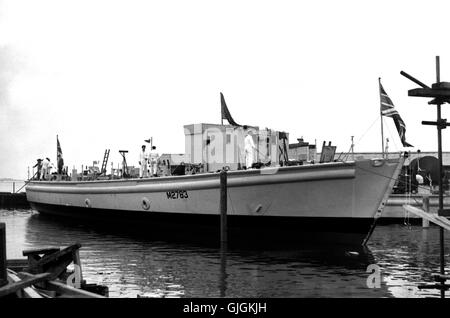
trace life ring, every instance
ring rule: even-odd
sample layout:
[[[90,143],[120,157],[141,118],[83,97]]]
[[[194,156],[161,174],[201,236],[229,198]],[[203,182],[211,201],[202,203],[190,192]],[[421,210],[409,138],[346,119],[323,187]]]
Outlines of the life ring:
[[[85,205],[88,209],[89,208],[91,207],[91,203],[89,199],[87,199],[89,198],[85,199]]]
[[[143,199],[142,197],[142,201],[141,204],[143,209],[145,210],[149,210],[150,208],[150,202],[148,198],[144,197]]]

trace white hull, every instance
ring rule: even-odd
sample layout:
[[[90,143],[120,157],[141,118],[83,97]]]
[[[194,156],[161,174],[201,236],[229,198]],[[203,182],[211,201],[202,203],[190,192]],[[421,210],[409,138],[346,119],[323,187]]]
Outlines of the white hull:
[[[228,217],[251,217],[259,222],[266,220],[315,220],[316,226],[320,228],[321,219],[328,223],[332,220],[360,220],[371,224],[381,211],[400,169],[403,158],[396,160],[368,160],[345,163],[334,163],[304,166],[283,167],[276,170],[267,169],[259,170],[233,171],[228,173]],[[126,213],[127,219],[143,215],[148,216],[169,217],[174,216],[173,222],[177,222],[176,217],[201,216],[210,217],[219,215],[220,182],[218,173],[142,179],[74,182],[70,181],[58,182],[31,182],[27,187],[27,200],[40,212],[69,215],[74,213],[79,217],[87,218],[101,210],[106,221],[114,216],[115,212]],[[347,229],[348,231],[368,234],[366,229]],[[332,231],[343,232],[337,228]]]

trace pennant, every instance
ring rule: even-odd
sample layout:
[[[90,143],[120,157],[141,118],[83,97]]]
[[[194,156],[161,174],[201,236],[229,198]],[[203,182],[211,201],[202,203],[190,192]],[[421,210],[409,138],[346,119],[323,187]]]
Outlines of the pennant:
[[[224,97],[222,93],[220,93],[221,99],[221,105],[222,119],[226,119],[229,123],[230,124],[234,126],[243,126],[238,124],[237,124],[232,117],[227,107]]]

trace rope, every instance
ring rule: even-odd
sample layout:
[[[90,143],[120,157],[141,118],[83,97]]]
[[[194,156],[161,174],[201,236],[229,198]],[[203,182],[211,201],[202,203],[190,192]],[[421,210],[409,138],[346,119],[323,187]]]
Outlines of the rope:
[[[361,168],[363,167],[358,167],[358,169],[371,173],[372,173],[379,176],[392,180],[398,180],[398,182],[404,184],[408,185],[407,182],[405,182],[401,180],[396,179],[388,176],[382,175],[384,174],[377,173],[367,169]],[[420,188],[424,189],[429,190],[429,188],[419,185],[418,184],[418,188]]]
[[[395,137],[394,139],[393,136],[391,132],[391,130],[390,130],[388,125],[384,126],[387,128],[389,135],[390,136],[392,141],[394,144],[395,150],[398,150],[399,149],[395,141]]]
[[[36,176],[38,172],[36,172],[31,178],[26,181],[22,187],[21,187],[16,191],[14,192],[17,193],[31,181],[32,181],[35,176]]]
[[[409,178],[409,181],[406,182],[401,180],[397,179],[378,173],[372,171],[361,167],[357,167],[358,169],[377,175],[391,180],[395,180],[399,182],[400,183],[404,184],[410,187],[407,189],[411,189],[412,182],[412,178]],[[404,225],[408,227],[408,229],[412,229],[410,221],[409,211],[404,210]],[[408,204],[410,201],[411,203],[411,191],[409,191],[407,197]],[[429,188],[419,185],[418,184],[418,188],[427,189]],[[415,197],[414,199],[415,203],[420,204],[420,203]],[[409,168],[409,172],[411,172],[411,168]],[[408,156],[408,161],[410,160]]]
[[[412,170],[410,164],[410,157],[407,158],[408,163],[408,167],[407,171],[409,178],[408,176],[407,182],[407,186],[409,190],[408,192],[407,190],[407,203],[409,204],[411,203],[411,199],[412,179]],[[405,209],[404,210],[404,225],[410,228],[409,211]]]
[[[376,118],[369,127],[361,136],[356,142],[357,143],[353,143],[353,147],[354,146],[359,143],[362,139],[368,132],[378,120],[379,119],[378,115]],[[350,148],[348,152],[344,155],[342,160],[340,161],[344,162],[348,157],[351,152],[352,148],[350,145]],[[344,152],[342,152],[337,160],[339,160],[339,159],[343,153]]]
[[[379,118],[379,116],[377,116],[375,120],[369,127],[361,136],[357,141],[355,144],[360,142],[361,140],[367,133],[378,120]]]

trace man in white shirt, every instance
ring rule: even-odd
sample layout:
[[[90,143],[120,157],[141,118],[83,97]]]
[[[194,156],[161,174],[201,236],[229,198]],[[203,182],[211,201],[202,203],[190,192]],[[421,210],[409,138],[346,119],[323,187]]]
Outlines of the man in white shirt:
[[[49,168],[50,160],[49,158],[45,158],[42,164],[42,169],[41,180],[48,180]]]
[[[152,146],[149,157],[150,171],[151,171],[150,174],[151,176],[156,177],[157,175],[157,167],[158,167],[157,163],[158,159],[158,155],[156,152],[156,147],[154,146]]]
[[[256,149],[253,139],[251,131],[249,131],[247,127],[243,127],[246,131],[246,136],[244,140],[245,160],[246,165],[246,169],[251,169],[254,162],[254,152]]]
[[[142,150],[140,154],[140,159],[139,163],[140,165],[140,169],[139,174],[140,178],[147,177],[148,177],[147,164],[148,157],[145,151],[146,147],[145,145],[142,145]]]

